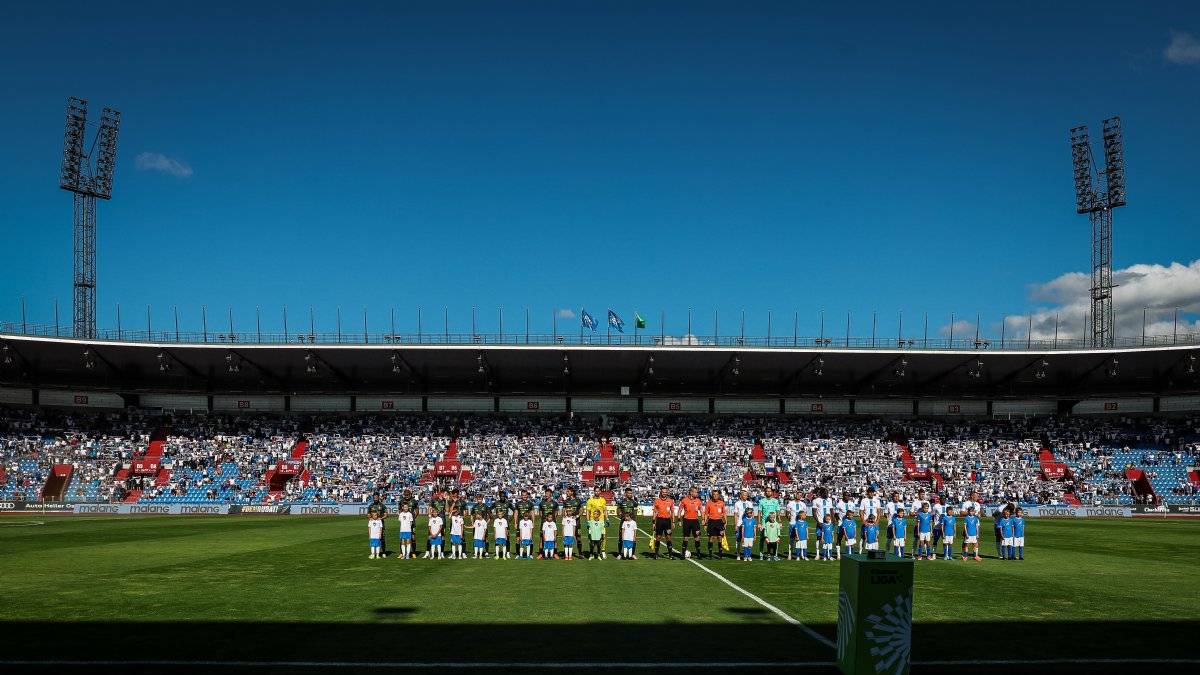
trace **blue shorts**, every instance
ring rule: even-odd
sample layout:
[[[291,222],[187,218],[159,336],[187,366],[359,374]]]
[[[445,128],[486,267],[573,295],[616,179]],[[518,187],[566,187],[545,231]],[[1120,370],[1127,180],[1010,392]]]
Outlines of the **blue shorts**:
[[[378,538],[370,538],[369,541],[371,547],[382,547],[382,540]]]
[[[543,546],[545,550],[553,550],[557,547],[554,540],[549,540],[544,542]]]
[[[443,537],[439,535],[440,536],[435,536],[430,539],[431,546],[440,547],[443,542]]]
[[[505,538],[497,538],[494,543],[498,546],[507,546],[507,539]]]
[[[633,549],[634,545],[634,541],[626,540],[622,542],[622,549]]]
[[[571,536],[565,536],[563,540],[564,546],[575,546],[575,537]]]
[[[462,544],[463,540],[461,535],[451,535],[450,544],[457,545]]]
[[[793,525],[789,529],[791,539],[796,539],[798,536],[798,530],[797,526]]]
[[[413,536],[412,537],[412,532],[402,532],[398,535],[401,541],[408,541],[412,540]]]
[[[531,546],[532,540],[530,539],[521,539],[520,541],[520,545],[523,546]]]
[[[475,539],[474,538],[473,543],[474,548],[483,548],[485,544],[485,541],[481,539]]]

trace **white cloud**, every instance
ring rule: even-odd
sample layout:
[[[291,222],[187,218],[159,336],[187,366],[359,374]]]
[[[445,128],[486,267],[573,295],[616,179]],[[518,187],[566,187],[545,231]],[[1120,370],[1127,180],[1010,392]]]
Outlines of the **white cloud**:
[[[1172,31],[1170,42],[1163,52],[1163,59],[1170,63],[1181,65],[1200,65],[1200,41],[1190,33],[1178,31]]]
[[[962,320],[956,320],[953,324],[953,334],[956,341],[960,339],[973,338],[975,334],[976,324],[974,321]],[[942,336],[949,337],[951,330],[951,324],[946,324],[939,327],[939,332]]]
[[[707,341],[703,341],[695,335],[691,334],[687,334],[681,337],[669,336],[665,336],[662,340],[661,344],[669,346],[676,345],[692,345],[690,346],[709,344],[713,344],[711,340]]]
[[[566,308],[561,308],[556,310],[556,317],[564,319],[571,319],[575,318],[575,314],[572,309]]]
[[[1121,337],[1140,337],[1145,307],[1147,336],[1168,336],[1173,334],[1176,307],[1180,313],[1178,332],[1182,334],[1200,331],[1200,321],[1188,317],[1200,313],[1200,259],[1187,263],[1174,262],[1168,265],[1150,264],[1136,264],[1113,272],[1116,336]],[[1047,304],[1031,312],[1033,339],[1052,339],[1057,321],[1059,338],[1068,339],[1084,336],[1090,329],[1087,324],[1091,307],[1089,274],[1072,272],[1030,287],[1030,298]],[[1006,317],[1006,333],[1011,336],[1024,336],[1028,329],[1030,315]]]
[[[189,165],[177,159],[169,157],[159,153],[143,152],[135,158],[136,167],[140,170],[155,171],[169,174],[179,178],[187,178],[193,176],[193,170]]]

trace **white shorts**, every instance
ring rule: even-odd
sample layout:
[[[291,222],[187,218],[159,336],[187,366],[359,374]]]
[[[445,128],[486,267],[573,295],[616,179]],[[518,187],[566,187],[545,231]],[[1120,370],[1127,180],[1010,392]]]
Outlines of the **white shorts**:
[[[893,547],[901,547],[905,546],[905,539],[893,539],[892,542]]]
[[[830,543],[823,543],[822,546],[825,550],[832,550],[834,544]]]
[[[844,542],[847,546],[852,546],[856,544],[856,539],[852,538],[848,539]]]
[[[879,542],[874,542],[872,543],[864,543],[864,550],[879,550]]]
[[[747,537],[742,539],[743,543],[742,544],[743,548],[749,548],[753,547],[754,542],[754,538],[750,537]]]
[[[1014,546],[1014,537],[1007,537],[1002,539],[1002,545],[1007,546]]]
[[[1013,540],[1013,546],[1024,547],[1024,537],[1015,537]]]
[[[953,535],[950,535],[943,538],[943,543],[949,545],[953,544],[954,543],[954,539]]]
[[[964,544],[977,544],[978,538],[977,536],[967,535],[964,540]]]
[[[796,544],[796,548],[803,549],[807,550],[807,540],[805,539],[800,539]]]
[[[931,540],[931,532],[923,532],[919,534],[919,541],[926,542]]]

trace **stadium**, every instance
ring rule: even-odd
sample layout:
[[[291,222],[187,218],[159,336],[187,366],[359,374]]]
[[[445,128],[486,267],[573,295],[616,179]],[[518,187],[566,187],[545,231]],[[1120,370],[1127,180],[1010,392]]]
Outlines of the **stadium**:
[[[122,163],[117,141],[147,148],[155,136],[110,107],[89,121],[88,100],[70,97],[64,135],[19,144],[30,161],[63,151],[56,190],[72,194],[72,257],[35,224],[14,228],[0,262],[0,285],[20,299],[20,315],[0,314],[0,669],[6,672],[694,672],[1105,672],[1196,668],[1200,586],[1200,277],[1172,276],[1162,298],[1148,291],[1154,270],[1200,269],[1198,264],[1113,268],[1113,214],[1127,205],[1122,118],[1104,118],[1098,152],[1077,120],[1058,137],[1054,218],[1091,235],[1091,274],[1065,272],[1019,313],[997,298],[998,321],[878,316],[825,314],[816,279],[765,265],[743,275],[740,246],[767,247],[762,235],[731,243],[725,228],[695,234],[708,276],[684,277],[697,263],[658,260],[644,276],[593,267],[546,277],[528,239],[507,227],[367,235],[319,216],[317,202],[341,201],[313,181],[311,202],[244,240],[225,241],[217,224],[170,239],[154,229],[146,254],[97,244],[97,220],[115,229],[198,207],[147,200],[162,190],[188,195],[194,169],[163,154]],[[364,9],[380,26],[406,19],[465,49],[494,20],[513,30],[542,22],[572,35],[578,27],[537,11],[519,21],[480,9],[448,14]],[[436,309],[314,313],[322,287],[363,288],[403,278],[406,297],[436,294]],[[626,296],[663,294],[663,310],[566,308],[561,293],[593,293],[596,275]],[[878,278],[879,303],[892,301],[893,270],[867,270],[868,241],[835,231],[839,252],[816,251]],[[666,13],[694,30],[772,35],[763,19],[732,12],[723,28],[709,15]],[[934,234],[881,260],[960,255],[971,270],[977,244],[933,243]],[[292,17],[322,48],[342,45],[337,29],[369,30],[357,14],[322,26]],[[1136,255],[1171,257],[1196,243],[1191,233],[1164,230]],[[665,33],[641,36],[606,11],[588,15],[602,34],[658,46]],[[517,288],[545,297],[493,312],[454,309]],[[672,273],[714,296],[711,321],[674,295]],[[229,182],[206,184],[249,213],[279,205]],[[496,110],[465,127],[542,139]],[[763,310],[720,316],[724,291],[765,296]],[[560,208],[539,187],[510,198],[532,212]],[[109,283],[147,308],[132,321],[104,290]],[[507,266],[496,276],[469,267],[490,245]],[[273,276],[247,292],[236,268],[282,268]],[[62,285],[71,266],[70,320],[62,321],[52,283]],[[371,270],[372,250],[412,244],[377,273]],[[1175,31],[1164,63],[1187,68],[1189,52]],[[254,70],[271,60],[266,53],[224,41]],[[319,117],[360,102],[332,95],[307,113]],[[163,313],[158,284],[197,308]],[[65,227],[64,201],[28,197]],[[279,291],[279,321],[248,299]],[[381,228],[395,214],[337,206]],[[606,190],[636,202],[641,193],[611,175]],[[930,283],[921,299],[960,298],[955,287]],[[119,210],[126,170],[140,211]],[[1155,141],[1153,110],[1138,109],[1146,144]],[[1071,271],[1086,251],[1046,251]],[[592,101],[574,82],[555,80],[564,97]],[[749,62],[728,71],[769,89]],[[721,174],[736,193],[736,176],[760,170],[732,165]],[[456,255],[421,257],[424,237]],[[309,47],[288,37],[275,46],[296,57]],[[429,203],[470,198],[430,189]],[[540,176],[537,156],[510,165]],[[506,181],[498,173],[476,186],[481,194]],[[250,102],[254,86],[240,81],[232,90]],[[980,273],[983,292],[1007,279]],[[490,56],[465,50],[471,71]],[[291,228],[309,216],[315,239]],[[433,208],[409,194],[402,210]],[[831,176],[822,188],[836,194],[845,176]],[[784,296],[805,309],[769,309]],[[48,24],[21,16],[34,36]],[[563,59],[584,58],[551,39]],[[669,171],[687,174],[682,150]],[[362,258],[335,260],[342,245]],[[24,177],[3,189],[17,199]],[[392,290],[363,293],[391,303]],[[124,73],[152,77],[144,63]],[[795,17],[772,5],[773,21]]]

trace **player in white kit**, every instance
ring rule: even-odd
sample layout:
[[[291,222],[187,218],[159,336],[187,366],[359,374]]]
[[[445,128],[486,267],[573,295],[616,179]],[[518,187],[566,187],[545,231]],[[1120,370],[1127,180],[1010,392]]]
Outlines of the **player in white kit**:
[[[465,528],[465,519],[459,509],[451,517],[450,526],[451,554],[451,559],[465,559],[465,553],[463,550],[463,540]]]
[[[621,524],[620,530],[621,534],[621,557],[625,559],[636,559],[634,552],[634,544],[636,540],[637,524],[632,514],[626,514],[626,519]]]
[[[424,557],[435,559],[444,559],[443,549],[442,551],[444,520],[436,513],[428,519],[428,525],[430,544],[429,550],[425,553]]]
[[[518,523],[519,539],[519,558],[528,559],[532,559],[532,547],[533,541],[534,523],[527,511]]]
[[[414,516],[407,506],[402,506],[398,514],[399,527],[400,549],[401,559],[411,559],[412,555],[413,541],[413,530]]]
[[[575,516],[568,514],[563,517],[562,530],[564,549],[564,558],[567,560],[573,560],[573,553],[576,543],[576,534],[577,520]]]
[[[503,513],[497,512],[496,517],[493,522],[494,536],[494,540],[496,552],[496,559],[508,559],[510,555],[507,542],[508,521]]]
[[[473,558],[480,559],[484,557],[486,552],[486,532],[488,524],[481,513],[477,513],[472,524]]]
[[[377,517],[371,517],[368,521],[369,538],[370,550],[369,559],[374,559],[382,556],[383,520]]]

